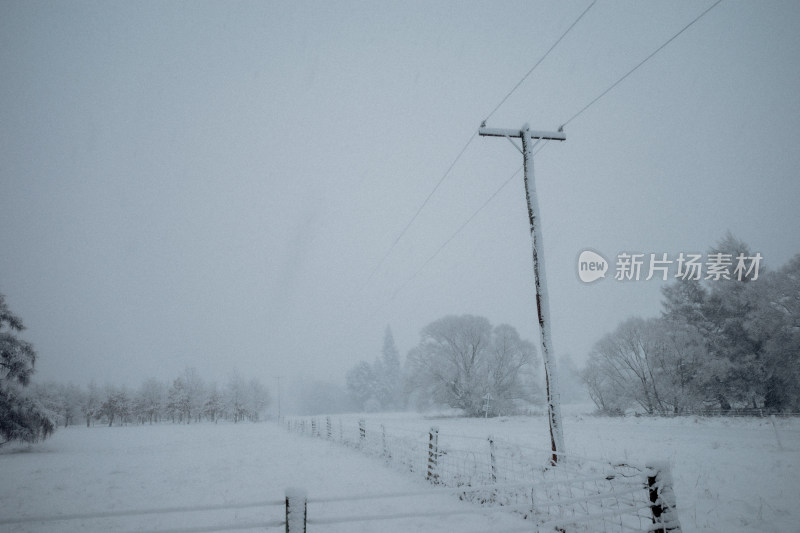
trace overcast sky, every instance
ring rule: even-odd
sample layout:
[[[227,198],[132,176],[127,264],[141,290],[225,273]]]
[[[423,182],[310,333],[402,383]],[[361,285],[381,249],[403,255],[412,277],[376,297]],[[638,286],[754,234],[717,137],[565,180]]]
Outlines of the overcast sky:
[[[431,257],[521,165],[521,154],[502,138],[475,137],[403,237],[392,245],[485,118],[489,127],[555,130],[704,10],[711,2],[599,1],[496,113],[491,111],[591,2],[18,2],[0,2],[0,291],[28,327],[24,335],[39,351],[37,380],[138,384],[147,377],[170,379],[192,366],[206,379],[224,382],[233,368],[271,384],[275,375],[341,381],[350,366],[379,356],[385,327],[390,325],[403,355],[418,342],[420,328],[443,315],[469,313],[512,325],[538,345],[528,226],[522,178],[518,175],[429,263]],[[599,101],[566,125],[566,143],[550,142],[535,161],[556,353],[584,359],[594,342],[630,315],[654,316],[659,312],[661,280],[620,282],[611,278],[619,251],[655,253],[705,252],[730,230],[775,269],[800,251],[800,3],[724,1]],[[577,255],[589,247],[613,262],[608,277],[586,285],[577,276]]]

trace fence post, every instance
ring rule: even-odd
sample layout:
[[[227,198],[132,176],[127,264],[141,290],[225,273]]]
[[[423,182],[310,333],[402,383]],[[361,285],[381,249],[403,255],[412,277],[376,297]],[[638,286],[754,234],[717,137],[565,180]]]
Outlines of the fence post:
[[[770,421],[772,425],[775,435],[779,450],[783,451],[783,447],[782,444],[776,423],[776,420],[775,415],[770,415]]]
[[[493,440],[493,436],[489,435],[488,439],[490,454],[490,471],[491,483],[495,484],[497,480],[496,471],[497,473],[496,466],[495,449],[495,445]]]
[[[661,526],[659,529],[651,530],[655,533],[682,532],[677,512],[677,507],[670,470],[667,463],[659,462],[651,462],[647,467],[647,481],[651,506],[653,524]]]
[[[438,463],[438,433],[439,429],[437,425],[430,428],[429,437],[428,464],[426,479],[434,484],[439,484]]]
[[[360,446],[364,446],[365,445],[366,437],[366,429],[365,420],[363,419],[359,419],[359,430]]]
[[[287,488],[285,492],[286,533],[306,533],[307,513],[307,496],[305,490],[298,488]]]
[[[383,453],[383,457],[388,460],[391,459],[391,455],[389,451],[387,446],[386,435],[385,427],[382,423],[381,427],[382,435]]]
[[[311,423],[311,436],[313,437],[317,436],[317,423],[316,418],[312,418]]]
[[[330,416],[326,416],[326,421],[327,439],[330,440],[332,439],[332,424]]]

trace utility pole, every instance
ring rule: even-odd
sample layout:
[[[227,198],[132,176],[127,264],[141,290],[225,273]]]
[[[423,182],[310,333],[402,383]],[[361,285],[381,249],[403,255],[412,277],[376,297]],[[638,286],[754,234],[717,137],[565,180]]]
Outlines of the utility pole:
[[[538,197],[535,189],[533,159],[533,139],[537,139],[537,144],[541,139],[565,141],[566,137],[563,131],[554,132],[532,131],[527,124],[518,130],[487,128],[484,121],[479,130],[480,136],[505,137],[523,154],[524,180],[532,245],[532,255],[534,279],[541,346],[545,372],[547,401],[552,454],[551,462],[554,466],[559,461],[559,455],[564,453],[563,429],[560,410],[560,400],[557,388],[556,369],[555,362],[551,359],[552,341],[550,329],[549,301],[546,281],[541,224],[536,222],[539,215]],[[522,150],[513,142],[513,138],[521,138]]]
[[[282,422],[281,421],[281,394],[280,381],[282,376],[276,376],[275,378],[277,381],[277,404],[278,414],[277,412],[278,423]]]

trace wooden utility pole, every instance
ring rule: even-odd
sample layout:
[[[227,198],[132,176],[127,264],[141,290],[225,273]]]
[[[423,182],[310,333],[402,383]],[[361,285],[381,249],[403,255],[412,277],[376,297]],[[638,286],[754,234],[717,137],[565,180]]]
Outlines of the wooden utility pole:
[[[282,377],[283,376],[274,376],[277,381],[277,411],[278,409],[277,417],[279,424],[281,420],[281,390],[280,381]]]
[[[527,124],[518,130],[487,128],[483,123],[478,131],[481,136],[505,137],[523,153],[524,180],[532,245],[532,257],[538,319],[543,361],[544,363],[552,455],[551,461],[554,466],[559,461],[559,455],[564,453],[563,429],[560,410],[560,400],[557,388],[556,367],[551,355],[552,343],[550,327],[549,301],[547,288],[542,239],[541,224],[536,222],[539,216],[539,208],[534,179],[533,154],[533,139],[566,141],[566,137],[563,131],[553,132],[531,131]],[[522,140],[522,150],[513,142],[514,137]]]

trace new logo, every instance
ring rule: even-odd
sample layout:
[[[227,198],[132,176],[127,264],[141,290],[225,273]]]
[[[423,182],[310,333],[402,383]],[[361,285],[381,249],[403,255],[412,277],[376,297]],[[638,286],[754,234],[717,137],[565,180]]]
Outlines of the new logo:
[[[604,277],[608,269],[608,262],[602,255],[590,250],[583,250],[579,256],[578,261],[578,275],[581,280],[586,283],[590,283]]]

